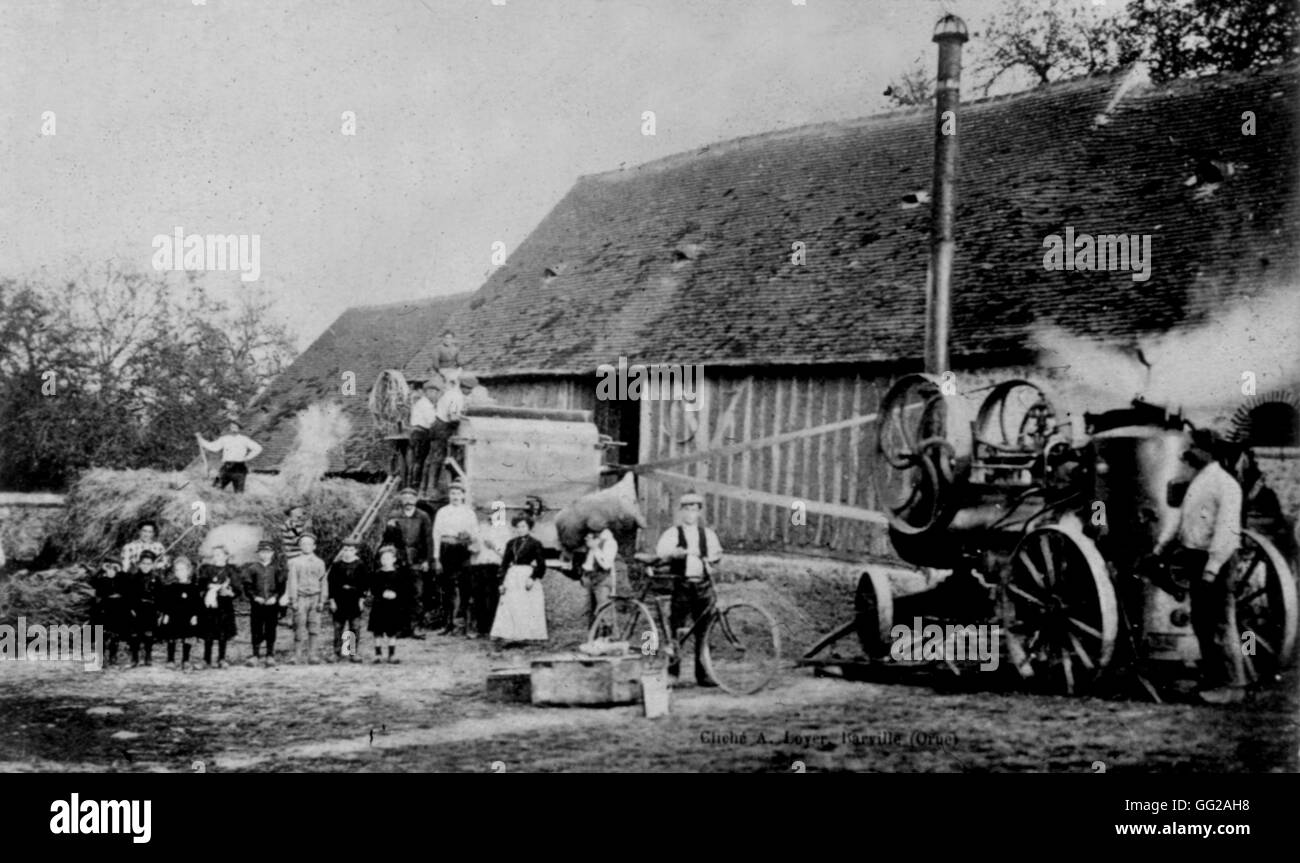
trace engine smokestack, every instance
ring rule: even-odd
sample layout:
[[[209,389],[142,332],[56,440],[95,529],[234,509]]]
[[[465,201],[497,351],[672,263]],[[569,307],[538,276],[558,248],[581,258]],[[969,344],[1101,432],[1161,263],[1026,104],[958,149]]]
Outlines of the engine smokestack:
[[[931,255],[927,288],[927,313],[925,355],[926,371],[937,374],[950,370],[949,347],[951,327],[951,279],[954,249],[953,229],[956,197],[955,178],[958,149],[957,137],[962,45],[968,40],[968,31],[963,19],[948,13],[936,25],[932,41],[939,44],[935,112],[935,157],[933,175],[931,241]]]

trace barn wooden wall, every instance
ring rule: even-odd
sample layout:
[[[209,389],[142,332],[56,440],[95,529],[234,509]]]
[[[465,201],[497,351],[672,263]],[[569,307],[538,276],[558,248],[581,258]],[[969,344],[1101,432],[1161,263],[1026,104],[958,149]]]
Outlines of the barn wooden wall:
[[[635,454],[625,450],[620,460],[644,466],[667,459],[874,414],[896,375],[855,373],[852,369],[763,369],[747,371],[706,367],[699,411],[687,411],[682,400],[639,401],[630,411],[626,402],[602,402],[595,399],[595,377],[487,382],[492,395],[503,404],[591,410],[598,428],[616,440],[636,440]],[[893,556],[885,528],[876,522],[808,511],[804,525],[792,522],[794,501],[816,501],[871,510],[877,509],[872,478],[876,423],[870,422],[844,429],[663,468],[690,480],[721,483],[777,497],[763,500],[699,489],[706,499],[705,516],[728,548],[738,551],[787,551],[852,559],[867,555]],[[649,525],[640,544],[647,549],[663,530],[674,524],[675,503],[687,484],[643,475],[638,480],[639,492]],[[1044,376],[1042,371],[1023,367],[1005,367],[960,373],[960,388],[977,390],[1009,377]]]
[[[596,402],[593,376],[592,380],[586,381],[573,378],[551,378],[539,380],[497,380],[485,378],[483,382],[492,397],[501,404],[538,408],[595,410]]]
[[[837,555],[886,554],[890,549],[882,527],[865,521],[807,512],[805,525],[793,524],[793,502],[814,500],[875,509],[875,495],[870,475],[876,425],[868,424],[669,468],[672,472],[778,495],[782,505],[705,492],[705,516],[727,548],[738,550],[783,550]],[[808,428],[874,412],[891,380],[850,374],[717,374],[709,369],[699,412],[686,411],[681,401],[642,402],[641,464]],[[683,490],[679,484],[646,477],[640,485],[653,537],[673,523],[675,501]]]

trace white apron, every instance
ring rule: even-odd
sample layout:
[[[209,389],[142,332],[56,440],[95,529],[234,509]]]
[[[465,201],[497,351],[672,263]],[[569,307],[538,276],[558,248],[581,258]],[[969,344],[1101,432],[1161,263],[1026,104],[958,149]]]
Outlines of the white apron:
[[[505,591],[500,600],[490,635],[508,641],[547,641],[544,597],[542,582],[538,579],[529,590],[526,585],[532,580],[533,567],[524,565],[514,565],[507,570],[504,583]]]

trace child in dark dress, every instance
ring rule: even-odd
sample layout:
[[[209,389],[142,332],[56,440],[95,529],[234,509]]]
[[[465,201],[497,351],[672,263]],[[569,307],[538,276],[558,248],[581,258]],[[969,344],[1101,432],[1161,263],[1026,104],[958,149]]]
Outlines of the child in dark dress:
[[[105,641],[107,649],[107,659],[103,667],[108,668],[116,665],[120,641],[132,639],[134,628],[133,616],[129,600],[130,588],[128,575],[121,572],[120,564],[107,560],[92,580],[95,593],[92,614],[92,624],[103,627]]]
[[[405,567],[397,567],[397,548],[392,545],[384,545],[378,550],[379,568],[373,574],[371,580],[372,604],[369,621],[369,630],[375,635],[375,654],[373,662],[377,664],[384,662],[382,651],[386,640],[389,663],[395,664],[401,661],[395,657],[395,638],[408,621],[411,579]]]
[[[186,557],[178,556],[172,564],[173,580],[162,587],[160,630],[167,643],[167,666],[176,669],[176,646],[179,641],[182,647],[180,670],[186,672],[193,668],[190,660],[193,640],[198,630],[199,618],[203,611],[203,593],[193,581],[191,561]]]
[[[366,566],[357,556],[358,542],[350,539],[345,541],[338,560],[332,563],[328,572],[328,603],[333,618],[334,652],[333,661],[338,662],[346,658],[352,662],[362,662],[359,650],[360,634],[359,623],[364,607],[364,601],[368,578]],[[351,644],[344,644],[344,633],[351,633]]]
[[[204,662],[206,667],[212,668],[212,645],[215,640],[218,645],[217,668],[228,668],[226,657],[227,641],[236,634],[234,598],[240,579],[239,569],[230,564],[227,550],[221,546],[216,546],[210,551],[211,563],[200,565],[198,586],[202,594],[203,609],[199,617],[200,633],[204,640]]]
[[[147,550],[140,553],[133,568],[127,575],[130,607],[132,622],[130,638],[131,668],[140,665],[140,647],[144,648],[144,666],[152,666],[152,653],[157,621],[157,600],[162,585],[159,573],[154,570],[156,556],[153,551]]]

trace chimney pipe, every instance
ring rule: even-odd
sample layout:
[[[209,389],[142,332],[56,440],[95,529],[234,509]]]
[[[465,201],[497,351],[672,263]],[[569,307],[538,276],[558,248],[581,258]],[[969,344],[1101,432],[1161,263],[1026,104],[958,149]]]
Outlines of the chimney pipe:
[[[951,327],[951,280],[954,250],[953,227],[955,211],[955,175],[958,150],[957,137],[957,115],[960,98],[961,45],[968,40],[968,31],[963,19],[948,13],[937,24],[932,39],[939,45],[935,111],[935,156],[933,176],[931,239],[931,253],[927,286],[927,312],[925,354],[926,372],[940,374],[950,370],[949,347]],[[945,121],[945,113],[952,112],[950,120]],[[947,125],[951,134],[943,133]]]

